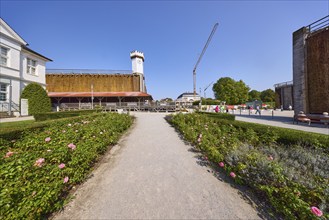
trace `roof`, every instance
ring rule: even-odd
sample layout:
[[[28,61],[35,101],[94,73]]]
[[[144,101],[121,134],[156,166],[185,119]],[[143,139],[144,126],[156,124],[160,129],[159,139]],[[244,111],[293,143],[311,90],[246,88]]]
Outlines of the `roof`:
[[[141,92],[92,92],[94,93],[88,92],[49,92],[48,95],[50,97],[92,97],[90,96],[97,97],[150,97],[152,100],[152,96],[149,94]]]
[[[181,93],[183,94],[179,95],[177,99],[188,96],[194,96],[194,93],[192,92],[184,92],[186,93]],[[198,93],[195,94],[198,98],[199,94]]]
[[[34,51],[26,46],[23,45],[22,48],[27,51],[36,55],[44,59],[50,61],[54,61],[50,59]]]
[[[28,45],[28,43],[8,24],[0,17],[0,24],[3,25],[4,28],[8,30],[7,31],[13,36],[8,36],[7,34],[7,37],[9,37],[19,42],[23,45]]]

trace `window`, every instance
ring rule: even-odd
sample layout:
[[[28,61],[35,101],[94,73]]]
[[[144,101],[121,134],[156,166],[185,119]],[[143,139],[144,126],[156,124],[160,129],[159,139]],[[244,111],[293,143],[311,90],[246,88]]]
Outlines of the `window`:
[[[29,58],[27,58],[27,73],[32,75],[36,75],[36,63],[37,63],[36,61]]]
[[[1,58],[0,65],[2,65],[7,66],[8,64],[8,53],[9,49],[4,47],[2,47],[0,48],[1,52],[0,50]]]
[[[0,101],[6,101],[7,99],[7,84],[0,84]]]

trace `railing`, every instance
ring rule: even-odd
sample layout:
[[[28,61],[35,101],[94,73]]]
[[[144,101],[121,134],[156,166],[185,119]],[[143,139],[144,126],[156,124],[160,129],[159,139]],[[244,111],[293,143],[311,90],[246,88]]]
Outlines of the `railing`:
[[[327,27],[329,27],[329,15],[327,16],[326,16],[318,20],[307,26],[308,27],[308,31],[311,33],[318,31]]]
[[[275,89],[276,88],[282,87],[289,86],[293,85],[293,81],[286,81],[288,82],[279,83],[274,85]]]
[[[169,112],[178,111],[186,107],[191,107],[193,106],[184,105],[180,105],[182,104],[176,102],[164,103],[152,103],[124,102],[114,102],[108,103],[104,102],[100,103],[95,103],[94,101],[93,105],[90,103],[61,103],[58,107],[60,111],[72,111],[77,110],[94,109],[98,109],[104,111],[116,111],[120,109],[131,111],[164,111]]]
[[[132,71],[130,70],[111,70],[93,69],[46,69],[46,74],[132,74]]]
[[[0,112],[9,112],[9,102],[1,102],[0,105]],[[19,112],[20,110],[19,105],[17,103],[13,102],[11,102],[11,111],[15,111]]]

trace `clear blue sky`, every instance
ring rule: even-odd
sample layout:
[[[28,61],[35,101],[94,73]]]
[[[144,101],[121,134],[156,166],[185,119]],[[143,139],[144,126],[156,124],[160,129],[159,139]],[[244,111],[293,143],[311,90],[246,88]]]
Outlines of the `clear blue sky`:
[[[156,99],[170,97],[174,99],[183,92],[193,91],[192,70],[215,23],[219,22],[220,24],[197,70],[197,91],[202,90],[210,83],[222,77],[230,77],[236,80],[242,79],[249,87],[261,91],[272,87],[276,83],[292,80],[292,33],[300,28],[309,24],[329,14],[329,0],[291,1],[104,1],[12,1],[1,0],[1,17],[30,44],[30,48],[54,60],[47,64],[47,68],[62,68],[131,70],[130,52],[135,49],[144,52],[145,57],[144,70],[148,92]],[[211,86],[207,91],[207,97],[213,97]]]

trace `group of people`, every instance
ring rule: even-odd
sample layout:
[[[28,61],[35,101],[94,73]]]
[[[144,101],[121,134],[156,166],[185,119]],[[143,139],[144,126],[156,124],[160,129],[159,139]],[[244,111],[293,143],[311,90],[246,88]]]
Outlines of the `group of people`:
[[[214,109],[217,114],[220,110],[220,112],[225,112],[225,107],[223,106],[220,107],[220,109],[218,105]],[[257,114],[261,115],[260,106],[258,105],[257,104],[255,114]],[[252,112],[253,108],[252,106],[248,106],[248,110],[249,108]],[[229,110],[226,106],[226,112],[227,114]]]

